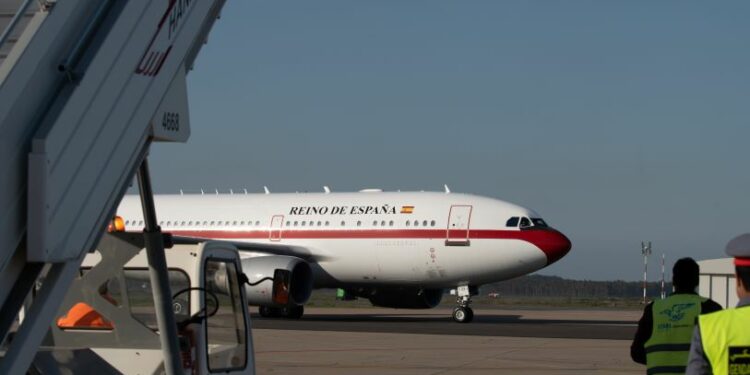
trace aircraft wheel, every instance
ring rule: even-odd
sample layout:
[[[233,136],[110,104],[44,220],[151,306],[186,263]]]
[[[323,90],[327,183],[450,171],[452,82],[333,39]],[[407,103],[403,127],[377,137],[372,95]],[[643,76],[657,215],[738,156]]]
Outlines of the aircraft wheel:
[[[281,316],[281,309],[263,305],[262,305],[260,306],[259,307],[259,313],[261,317],[268,318],[272,318]]]
[[[454,321],[461,323],[468,323],[472,321],[474,316],[473,311],[470,307],[463,307],[459,306],[454,309],[452,317],[453,317]]]
[[[300,319],[303,315],[304,311],[304,307],[302,306],[287,306],[289,307],[285,307],[281,308],[281,316],[288,319]]]

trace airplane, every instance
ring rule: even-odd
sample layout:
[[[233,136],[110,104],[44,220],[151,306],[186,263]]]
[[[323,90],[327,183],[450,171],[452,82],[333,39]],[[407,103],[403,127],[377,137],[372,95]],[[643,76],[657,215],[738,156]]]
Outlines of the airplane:
[[[357,192],[332,192],[327,187],[323,193],[270,193],[266,187],[265,194],[192,194],[156,195],[154,199],[161,228],[173,235],[174,242],[208,239],[230,241],[243,250],[242,268],[249,280],[246,290],[249,304],[259,306],[260,316],[268,317],[300,318],[313,289],[336,288],[344,291],[344,299],[367,298],[374,306],[417,309],[432,308],[439,304],[446,289],[455,292],[457,301],[451,317],[454,321],[463,323],[472,321],[474,314],[470,304],[480,285],[514,278],[547,267],[567,254],[573,245],[565,235],[551,227],[535,211],[501,200],[469,194],[453,193],[446,186],[444,192],[391,192],[368,188]],[[139,196],[126,195],[119,206],[115,217],[125,229],[144,226]]]

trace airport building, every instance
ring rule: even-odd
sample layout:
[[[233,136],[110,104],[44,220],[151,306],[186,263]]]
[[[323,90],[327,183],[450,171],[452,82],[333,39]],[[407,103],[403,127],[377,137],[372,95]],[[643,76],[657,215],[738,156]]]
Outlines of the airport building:
[[[736,285],[735,270],[732,258],[720,258],[700,261],[698,263],[700,267],[699,294],[712,299],[724,307],[724,308],[737,306],[738,298],[736,292]]]

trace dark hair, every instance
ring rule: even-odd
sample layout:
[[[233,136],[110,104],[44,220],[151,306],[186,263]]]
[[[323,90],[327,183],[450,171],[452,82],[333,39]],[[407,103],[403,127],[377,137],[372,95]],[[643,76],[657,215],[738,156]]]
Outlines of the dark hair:
[[[736,266],[735,269],[738,279],[739,279],[746,290],[750,290],[750,267],[746,266]]]
[[[699,285],[699,265],[691,258],[681,258],[674,264],[673,271],[673,284],[676,290],[693,290]]]

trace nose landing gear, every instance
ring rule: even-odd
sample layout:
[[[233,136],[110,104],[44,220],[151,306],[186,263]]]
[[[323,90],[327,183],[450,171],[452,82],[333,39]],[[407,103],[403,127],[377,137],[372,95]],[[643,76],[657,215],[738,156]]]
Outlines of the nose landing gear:
[[[469,306],[471,302],[471,296],[478,294],[477,288],[472,286],[460,286],[456,289],[457,301],[458,306],[453,309],[452,317],[455,322],[462,323],[468,323],[472,321],[474,316],[474,312]]]

